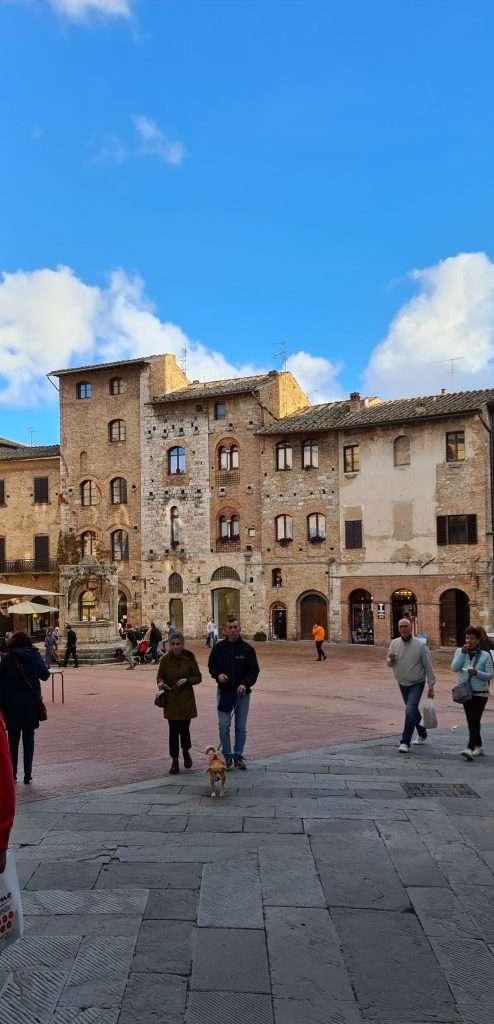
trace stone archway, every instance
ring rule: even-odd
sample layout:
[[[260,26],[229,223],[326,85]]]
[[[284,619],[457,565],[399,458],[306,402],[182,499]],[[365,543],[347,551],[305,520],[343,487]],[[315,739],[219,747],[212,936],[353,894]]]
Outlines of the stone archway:
[[[271,606],[270,613],[270,627],[271,637],[274,639],[283,640],[287,640],[287,610],[286,605],[280,602],[277,602]]]

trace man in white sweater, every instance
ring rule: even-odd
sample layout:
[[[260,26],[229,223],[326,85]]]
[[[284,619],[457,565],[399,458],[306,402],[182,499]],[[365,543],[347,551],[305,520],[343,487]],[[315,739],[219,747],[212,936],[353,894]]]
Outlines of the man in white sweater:
[[[418,707],[426,682],[428,683],[428,697],[434,697],[435,678],[429,650],[425,642],[412,635],[410,620],[405,618],[400,620],[398,625],[400,636],[391,641],[388,652],[387,663],[392,669],[399,686],[405,705],[405,721],[399,749],[403,753],[408,753],[414,730],[417,729],[417,737],[414,741],[415,744],[423,744],[427,738],[427,732],[421,723],[422,717]]]

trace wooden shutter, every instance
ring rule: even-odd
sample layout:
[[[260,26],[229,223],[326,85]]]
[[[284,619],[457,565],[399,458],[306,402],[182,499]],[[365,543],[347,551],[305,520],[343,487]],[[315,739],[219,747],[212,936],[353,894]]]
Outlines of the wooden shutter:
[[[5,561],[6,549],[6,544],[5,537],[0,537],[0,566],[4,566]]]
[[[477,518],[475,514],[467,515],[467,543],[472,544],[477,544]]]
[[[34,478],[34,499],[35,503],[48,503],[48,477],[40,477],[38,478]]]
[[[4,480],[0,480],[0,505],[5,505],[5,482]]]
[[[49,551],[49,537],[45,535],[37,535],[34,539],[34,549],[35,567],[39,570],[48,571]]]
[[[437,526],[437,542],[438,546],[442,546],[447,545],[448,541],[447,534],[447,516],[437,516],[436,524]]]
[[[362,548],[362,521],[345,521],[345,548],[355,549]]]

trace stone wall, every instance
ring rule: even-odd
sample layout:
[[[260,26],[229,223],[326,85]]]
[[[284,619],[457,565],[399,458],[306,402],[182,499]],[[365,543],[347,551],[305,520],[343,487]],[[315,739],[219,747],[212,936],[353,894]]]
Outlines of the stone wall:
[[[7,561],[29,562],[34,559],[34,536],[43,534],[49,538],[49,559],[56,562],[60,527],[60,473],[58,456],[38,459],[34,455],[32,459],[0,459],[0,479],[5,481],[5,505],[0,508],[0,536],[5,538],[5,557]],[[56,571],[37,573],[31,571],[27,570],[1,574],[2,580],[16,586],[37,586],[41,590],[58,591],[58,575]],[[34,477],[48,477],[49,499],[48,503],[39,504],[34,502]]]

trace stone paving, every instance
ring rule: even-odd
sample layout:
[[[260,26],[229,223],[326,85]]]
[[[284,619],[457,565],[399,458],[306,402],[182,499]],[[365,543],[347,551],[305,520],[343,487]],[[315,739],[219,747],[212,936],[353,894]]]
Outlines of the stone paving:
[[[19,873],[24,890],[25,937],[2,957],[2,969],[10,972],[0,1000],[0,1024],[336,1024],[492,1024],[494,1000],[494,756],[466,765],[458,756],[465,734],[459,731],[433,734],[430,743],[407,756],[398,755],[395,738],[336,746],[251,762],[248,772],[231,772],[226,800],[210,800],[203,765],[188,774],[27,804],[19,809],[15,829]],[[485,733],[494,746],[492,726]]]

